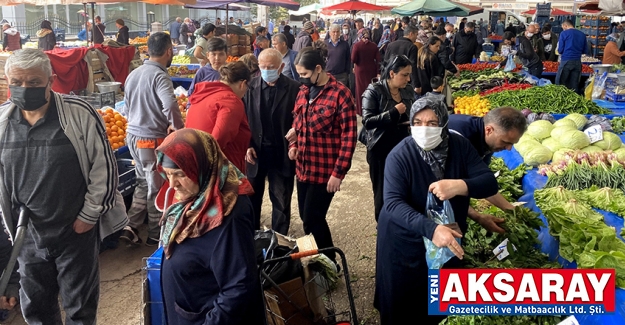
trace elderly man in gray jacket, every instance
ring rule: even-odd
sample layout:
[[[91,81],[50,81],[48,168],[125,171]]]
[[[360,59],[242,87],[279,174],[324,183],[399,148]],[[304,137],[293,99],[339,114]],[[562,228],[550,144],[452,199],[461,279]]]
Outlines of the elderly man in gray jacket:
[[[99,239],[123,228],[127,222],[123,198],[117,189],[118,173],[114,154],[107,138],[104,123],[97,111],[89,103],[74,97],[67,97],[50,90],[55,79],[48,56],[38,49],[24,49],[11,55],[6,62],[5,69],[10,91],[10,101],[0,106],[0,207],[5,218],[5,226],[13,231],[19,208],[23,205],[32,212],[24,242],[18,258],[21,290],[20,295],[22,313],[27,324],[62,324],[58,297],[60,293],[65,315],[65,324],[95,324],[99,297]]]

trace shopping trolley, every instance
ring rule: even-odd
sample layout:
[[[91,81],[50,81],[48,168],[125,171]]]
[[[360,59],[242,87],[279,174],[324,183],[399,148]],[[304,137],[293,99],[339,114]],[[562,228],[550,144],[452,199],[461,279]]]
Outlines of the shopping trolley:
[[[331,247],[330,248],[316,249],[295,253],[276,258],[265,260],[262,264],[260,272],[261,282],[264,288],[264,301],[266,313],[266,320],[268,325],[286,325],[290,324],[303,325],[357,325],[358,321],[345,254],[339,248]],[[305,270],[303,279],[298,278],[279,284],[272,279],[271,272],[275,265],[290,260],[297,260],[325,253],[336,253],[340,258],[342,269],[342,281],[339,277],[336,289],[333,289],[327,278],[319,272]],[[346,301],[339,301],[335,298],[341,294],[339,282],[344,282]]]

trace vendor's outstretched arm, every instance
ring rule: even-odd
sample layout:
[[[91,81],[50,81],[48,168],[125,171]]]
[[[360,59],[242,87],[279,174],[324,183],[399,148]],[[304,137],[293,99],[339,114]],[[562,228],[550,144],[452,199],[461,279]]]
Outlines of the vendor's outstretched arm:
[[[507,200],[504,196],[499,193],[496,194],[486,199],[486,200],[497,207],[503,210],[513,210],[514,206],[509,202]]]

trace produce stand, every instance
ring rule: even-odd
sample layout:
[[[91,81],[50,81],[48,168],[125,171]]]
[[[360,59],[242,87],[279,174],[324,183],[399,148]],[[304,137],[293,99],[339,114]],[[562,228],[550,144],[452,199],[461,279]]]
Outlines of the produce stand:
[[[614,314],[594,315],[575,315],[581,325],[590,325],[621,324],[625,323],[625,290],[618,288],[616,290],[616,310]],[[523,190],[525,194],[519,198],[519,202],[528,202],[524,205],[537,213],[541,213],[540,217],[546,225],[548,224],[546,219],[539,208],[536,205],[534,198],[534,191],[543,188],[548,178],[537,173],[537,169],[533,168],[523,177],[522,184]],[[570,263],[559,256],[559,243],[549,232],[548,226],[545,226],[540,229],[538,238],[542,242],[541,251],[549,255],[552,260],[557,259],[560,264],[565,268],[577,268],[576,262]],[[503,159],[508,168],[513,169],[523,163],[523,159],[519,153],[513,148],[512,150],[495,153],[494,156]],[[623,227],[623,219],[611,213],[604,211],[598,211],[604,216],[606,224],[615,228],[618,235]],[[620,137],[625,141],[625,136]],[[623,236],[617,235],[622,240]]]

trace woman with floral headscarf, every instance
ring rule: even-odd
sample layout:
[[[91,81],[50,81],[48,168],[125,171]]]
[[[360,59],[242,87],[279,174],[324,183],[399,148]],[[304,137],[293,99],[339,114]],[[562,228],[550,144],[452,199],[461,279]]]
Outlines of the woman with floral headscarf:
[[[385,25],[384,28],[380,41],[378,43],[378,48],[382,57],[384,56],[387,45],[391,42],[391,28],[389,25]]]
[[[460,259],[465,253],[457,240],[467,231],[467,217],[470,198],[485,198],[497,193],[498,188],[496,178],[468,140],[447,130],[448,114],[444,103],[425,96],[412,105],[409,119],[412,136],[404,139],[392,150],[387,158],[384,174],[384,206],[380,215],[378,225],[374,306],[380,313],[380,324],[384,325],[401,323],[414,316],[414,308],[426,309],[428,305],[428,268],[423,237],[431,240],[436,247],[447,247]],[[449,199],[457,225],[440,225],[427,217],[426,204],[431,192],[433,200],[439,204]],[[419,324],[439,324],[441,316],[425,316],[419,317]],[[455,257],[446,263],[445,267],[458,266],[459,260]]]
[[[157,149],[157,168],[175,191],[176,202],[166,209],[162,221],[164,228],[161,240],[164,252],[161,271],[164,307],[167,323],[179,325],[194,324],[263,324],[264,312],[255,254],[252,206],[248,196],[252,191],[251,185],[242,173],[228,161],[214,138],[209,134],[200,130],[185,128],[170,134]]]
[[[605,64],[621,64],[621,58],[625,56],[625,51],[620,51],[617,45],[617,41],[620,35],[615,33],[606,36],[607,43],[604,49],[604,53],[602,63]]]
[[[358,32],[357,42],[353,46],[351,54],[351,59],[354,65],[354,69],[356,88],[356,92],[354,95],[356,102],[357,114],[362,116],[362,95],[367,87],[378,74],[381,61],[380,53],[375,43],[371,42],[371,33],[369,29],[365,28],[361,28]]]

